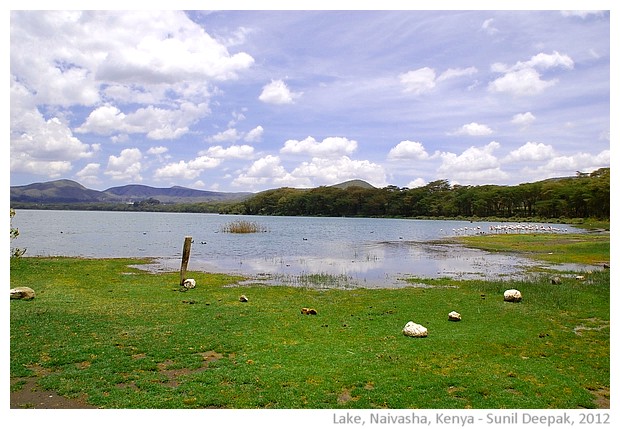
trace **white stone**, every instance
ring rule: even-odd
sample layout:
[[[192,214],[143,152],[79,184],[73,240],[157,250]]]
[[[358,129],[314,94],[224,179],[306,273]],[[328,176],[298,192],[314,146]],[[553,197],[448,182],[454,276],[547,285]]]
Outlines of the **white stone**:
[[[522,296],[520,291],[515,289],[509,289],[504,292],[504,301],[511,302],[519,302],[522,300]]]
[[[461,319],[461,314],[455,311],[453,311],[448,314],[448,320],[453,321],[460,321]]]
[[[30,300],[35,298],[35,291],[32,289],[28,287],[15,287],[17,288],[10,289],[10,299],[17,299]]]
[[[417,324],[410,320],[405,326],[402,331],[405,336],[418,337],[425,337],[429,334],[427,328],[421,325]]]
[[[188,289],[191,289],[196,287],[196,283],[195,279],[194,279],[188,278],[190,279],[186,279],[183,283],[183,286]]]

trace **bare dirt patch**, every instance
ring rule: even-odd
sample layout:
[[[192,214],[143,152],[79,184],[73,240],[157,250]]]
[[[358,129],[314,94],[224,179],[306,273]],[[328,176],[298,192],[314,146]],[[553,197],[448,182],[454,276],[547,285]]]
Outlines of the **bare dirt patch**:
[[[10,409],[97,409],[88,403],[86,395],[75,398],[70,398],[59,395],[55,392],[42,389],[38,384],[38,380],[49,372],[38,365],[30,368],[36,373],[33,377],[11,377]],[[208,351],[199,354],[203,357],[203,364],[198,368],[193,370],[186,368],[170,368],[175,362],[169,359],[157,364],[158,371],[165,376],[166,380],[163,384],[174,389],[179,385],[178,379],[180,376],[192,374],[204,371],[208,369],[209,364],[223,358],[223,355],[214,351]],[[129,388],[137,391],[141,390],[133,382],[116,384],[116,387],[122,389]],[[136,359],[144,359],[146,355],[141,354],[132,356]],[[90,363],[79,363],[79,367],[88,367]]]
[[[610,391],[609,387],[605,387],[591,391],[595,397],[594,403],[598,409],[610,409]]]
[[[19,377],[11,380],[11,386],[19,383],[23,383],[21,389],[10,393],[10,409],[94,409],[97,408],[87,403],[86,398],[67,398],[59,395],[52,391],[44,390],[37,385],[38,375],[31,377]]]

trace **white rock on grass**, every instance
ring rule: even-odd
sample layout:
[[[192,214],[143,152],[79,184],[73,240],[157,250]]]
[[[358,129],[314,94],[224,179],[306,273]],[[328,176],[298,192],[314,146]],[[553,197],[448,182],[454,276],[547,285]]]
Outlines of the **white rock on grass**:
[[[189,278],[185,280],[184,279],[183,286],[188,289],[192,289],[196,287],[196,283],[195,279]]]
[[[520,302],[522,299],[522,295],[520,291],[515,289],[509,289],[504,292],[504,301],[509,302]]]
[[[451,321],[460,321],[461,319],[461,314],[455,311],[453,311],[448,314],[448,320]]]
[[[416,337],[425,337],[429,334],[427,328],[412,321],[409,321],[405,326],[402,331],[405,336]]]
[[[17,288],[10,289],[10,299],[17,299],[30,300],[35,298],[35,291],[32,289],[28,287],[15,287]]]

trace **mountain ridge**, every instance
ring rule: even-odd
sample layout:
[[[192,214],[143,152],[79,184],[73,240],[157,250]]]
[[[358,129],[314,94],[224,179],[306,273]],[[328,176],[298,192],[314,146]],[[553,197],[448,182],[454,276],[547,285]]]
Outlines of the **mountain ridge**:
[[[101,191],[90,189],[76,181],[68,179],[60,179],[44,182],[37,182],[26,185],[10,186],[10,203],[52,204],[57,203],[132,203],[144,200],[153,199],[165,204],[183,203],[220,202],[243,200],[255,194],[251,192],[223,192],[199,190],[177,185],[165,188],[138,184],[130,184],[112,187]],[[331,186],[343,189],[354,186],[374,189],[375,187],[362,180],[356,179],[336,184]]]
[[[166,188],[161,188],[144,185],[132,184],[114,187],[101,191],[90,189],[75,181],[67,179],[60,179],[46,182],[38,182],[27,185],[11,186],[10,191],[10,198],[11,202],[48,204],[53,203],[99,203],[103,202],[118,203],[129,203],[147,199],[155,199],[163,203],[179,203],[229,201],[246,198],[253,194],[248,192],[221,192],[197,190],[178,186]]]

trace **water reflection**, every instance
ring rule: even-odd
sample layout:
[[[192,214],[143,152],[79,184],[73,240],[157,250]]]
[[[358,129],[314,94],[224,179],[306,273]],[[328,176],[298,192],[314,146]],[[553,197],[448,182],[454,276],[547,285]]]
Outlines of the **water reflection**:
[[[383,288],[411,286],[407,279],[420,278],[484,279],[495,278],[508,279],[522,277],[526,270],[541,264],[524,258],[472,249],[449,243],[395,242],[381,242],[360,248],[350,257],[282,256],[277,257],[221,259],[214,261],[195,259],[190,261],[190,270],[229,273],[252,276],[256,282],[268,284],[282,284],[321,287],[313,283],[311,275],[322,275],[322,286],[345,288],[354,287]],[[158,259],[158,265],[165,270],[178,270],[180,258]]]

